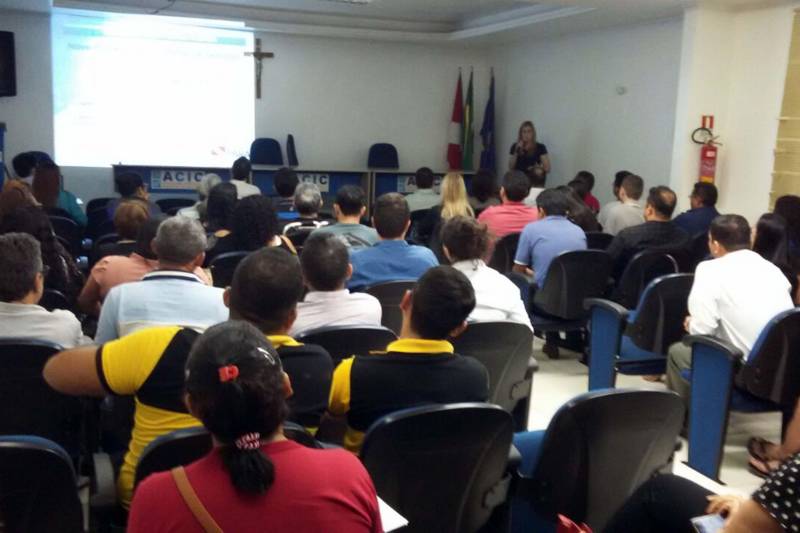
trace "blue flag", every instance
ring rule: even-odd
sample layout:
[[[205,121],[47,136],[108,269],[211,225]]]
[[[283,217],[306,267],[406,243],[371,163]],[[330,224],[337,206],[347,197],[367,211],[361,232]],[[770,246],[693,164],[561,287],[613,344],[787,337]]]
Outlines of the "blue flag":
[[[494,106],[494,76],[492,71],[489,98],[486,105],[483,118],[483,123],[480,132],[483,147],[480,157],[480,169],[488,169],[494,172],[496,171],[495,137],[494,128],[495,117]]]

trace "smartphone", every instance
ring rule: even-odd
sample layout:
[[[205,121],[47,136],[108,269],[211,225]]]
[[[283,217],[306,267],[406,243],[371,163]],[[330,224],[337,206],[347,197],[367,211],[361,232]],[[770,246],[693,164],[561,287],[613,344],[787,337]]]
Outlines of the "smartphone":
[[[725,524],[725,519],[719,514],[711,514],[692,518],[691,523],[697,533],[716,533],[722,530]]]

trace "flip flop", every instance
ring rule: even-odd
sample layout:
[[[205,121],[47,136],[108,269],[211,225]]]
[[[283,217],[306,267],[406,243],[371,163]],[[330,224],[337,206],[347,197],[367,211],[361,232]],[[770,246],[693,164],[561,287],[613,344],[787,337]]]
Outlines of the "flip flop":
[[[748,470],[754,475],[763,479],[769,476],[781,466],[781,462],[777,460],[772,460],[762,461],[751,457],[748,463]]]
[[[767,462],[772,460],[767,451],[767,446],[777,447],[778,445],[760,437],[751,437],[747,443],[747,448],[748,452],[752,458],[762,462]]]

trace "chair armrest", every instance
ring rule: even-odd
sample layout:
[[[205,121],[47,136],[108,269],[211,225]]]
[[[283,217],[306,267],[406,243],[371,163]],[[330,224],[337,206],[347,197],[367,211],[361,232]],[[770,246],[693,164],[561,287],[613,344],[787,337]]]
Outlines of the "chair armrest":
[[[595,307],[603,309],[615,314],[621,319],[627,321],[630,311],[621,305],[609,299],[597,298],[586,298],[583,303],[585,309],[591,312]]]
[[[96,453],[92,455],[93,465],[93,471],[92,484],[90,498],[90,506],[93,511],[110,511],[117,507],[117,499],[114,469],[109,455],[105,453]]]
[[[519,450],[512,444],[509,450],[509,454],[507,466],[507,470],[510,472],[517,472],[518,469],[522,461],[522,456]]]
[[[590,312],[590,350],[588,387],[590,391],[614,387],[616,378],[615,361],[619,352],[622,335],[628,319],[629,311],[622,306],[610,300],[597,298],[584,299],[584,308]]]
[[[697,344],[702,344],[710,349],[709,354],[725,357],[732,361],[741,361],[743,357],[742,351],[724,340],[708,335],[687,335],[682,340],[683,344],[690,346]]]

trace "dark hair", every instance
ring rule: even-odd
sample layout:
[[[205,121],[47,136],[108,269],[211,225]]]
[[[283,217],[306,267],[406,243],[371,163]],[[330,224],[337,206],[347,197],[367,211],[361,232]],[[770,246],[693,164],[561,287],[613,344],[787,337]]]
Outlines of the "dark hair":
[[[545,211],[546,216],[566,216],[568,212],[570,204],[566,195],[564,192],[554,189],[546,189],[537,196],[536,201],[537,207]]]
[[[31,189],[27,183],[21,180],[7,180],[0,191],[0,216],[10,213],[19,208],[36,206],[36,200],[31,191]]]
[[[594,174],[590,172],[585,170],[581,170],[576,174],[575,179],[583,180],[586,184],[588,188],[587,192],[591,192],[595,184],[595,178]]]
[[[295,189],[299,183],[298,177],[294,170],[287,167],[282,167],[275,173],[273,181],[275,190],[280,197],[289,198],[293,197]]]
[[[116,190],[124,199],[132,196],[136,193],[138,189],[144,187],[144,183],[141,176],[132,172],[124,172],[114,177]]]
[[[37,164],[37,157],[31,152],[23,152],[16,155],[12,160],[12,165],[16,174],[21,178],[28,178]]]
[[[30,235],[23,233],[8,233],[0,236],[0,301],[9,302],[20,300],[27,294],[35,289],[36,275],[44,270],[39,243]]]
[[[494,172],[488,169],[479,169],[473,177],[470,184],[470,196],[475,197],[480,203],[486,202],[489,198],[496,197],[498,192],[497,184],[497,180]]]
[[[360,215],[361,209],[365,206],[366,196],[364,191],[360,186],[352,185],[345,185],[338,190],[336,195],[335,202],[342,214],[346,216],[355,216]]]
[[[527,197],[530,192],[531,185],[527,175],[521,171],[515,170],[505,173],[503,180],[503,189],[508,200],[515,202],[521,202]]]
[[[640,176],[633,174],[628,174],[622,181],[620,188],[623,189],[628,197],[634,200],[639,200],[642,196],[644,185],[644,181]]]
[[[441,240],[444,247],[446,247],[453,261],[481,259],[485,256],[489,248],[491,241],[488,228],[485,224],[480,223],[473,218],[462,216],[457,216],[446,221],[441,231]]]
[[[600,231],[600,227],[596,217],[580,196],[569,186],[561,185],[563,186],[556,187],[556,191],[561,192],[564,196],[568,204],[567,213],[568,219],[586,232],[595,231]]]
[[[32,184],[32,191],[35,198],[46,208],[53,208],[57,207],[58,199],[61,188],[61,173],[59,167],[51,161],[42,161],[37,165]]]
[[[267,439],[277,432],[288,415],[289,409],[285,398],[284,377],[279,357],[275,349],[262,333],[246,322],[229,321],[209,327],[195,342],[186,363],[186,387],[193,411],[220,444],[219,451],[222,462],[236,490],[246,494],[264,494],[275,480],[274,465],[259,447],[251,449],[237,447],[236,440],[255,432],[259,439]],[[234,364],[239,374],[234,378],[223,382],[220,378],[220,369]]]
[[[701,202],[703,206],[712,207],[717,203],[718,195],[718,191],[714,184],[705,182],[696,182],[693,187],[692,196],[698,198]]]
[[[238,250],[249,251],[256,250],[265,246],[279,233],[279,224],[276,212],[271,200],[263,195],[251,195],[239,200],[233,212],[231,222],[231,230]]]
[[[418,335],[425,339],[447,339],[451,331],[463,323],[474,309],[476,303],[474,290],[470,282],[463,273],[450,266],[438,266],[431,268],[420,277],[413,291],[413,299],[411,313],[411,326]]]
[[[619,170],[615,174],[613,185],[616,190],[621,187],[623,179],[633,173],[626,170]]]
[[[429,189],[433,187],[435,177],[433,172],[430,168],[426,167],[421,167],[416,171],[415,176],[415,182],[418,189]]]
[[[231,172],[232,174],[232,179],[236,180],[245,181],[249,181],[251,173],[251,163],[246,157],[242,156],[235,160],[232,166]]]
[[[246,320],[267,334],[279,330],[302,296],[304,284],[300,264],[297,257],[282,249],[274,247],[260,249],[246,256],[236,267],[230,289],[230,308],[235,318]]]
[[[788,267],[789,263],[788,244],[788,234],[786,221],[779,215],[772,213],[766,213],[761,216],[757,223],[752,249],[757,253],[769,261],[782,267]]]
[[[663,186],[658,186],[650,188],[647,203],[652,206],[657,213],[667,218],[671,218],[676,206],[677,199],[675,193],[669,187]]]
[[[785,195],[776,199],[773,212],[781,216],[786,222],[790,243],[796,246],[800,245],[800,196],[794,195]]]
[[[588,184],[584,179],[576,178],[572,180],[566,185],[578,196],[583,202],[583,198],[588,194],[589,190]]]
[[[206,229],[210,232],[215,232],[222,229],[230,229],[233,214],[237,205],[237,189],[231,182],[224,182],[216,185],[209,190],[206,206]]]
[[[114,213],[113,220],[114,228],[121,239],[128,240],[132,240],[136,239],[139,231],[144,222],[149,218],[149,209],[145,202],[134,200],[121,201]]]
[[[147,219],[140,227],[136,239],[135,253],[145,258],[153,260],[157,258],[152,246],[152,241],[155,239],[159,225],[167,218],[162,215],[157,215]]]
[[[346,245],[340,237],[329,233],[317,233],[311,235],[305,242],[300,255],[300,261],[304,278],[310,289],[321,291],[334,291],[342,288],[346,281],[349,262],[349,253]]]
[[[396,193],[386,193],[377,198],[374,209],[373,219],[375,228],[380,236],[388,239],[399,238],[403,233],[410,218],[410,212],[408,204],[402,194]]]
[[[750,248],[751,231],[747,221],[743,216],[732,214],[727,215],[720,215],[714,218],[710,224],[709,231],[712,240],[719,242],[728,252]]]

